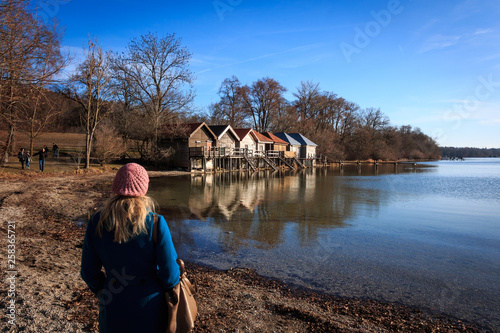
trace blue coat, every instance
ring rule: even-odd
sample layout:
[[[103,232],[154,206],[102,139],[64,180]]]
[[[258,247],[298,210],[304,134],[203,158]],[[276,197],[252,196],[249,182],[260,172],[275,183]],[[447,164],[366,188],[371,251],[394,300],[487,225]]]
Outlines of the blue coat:
[[[99,332],[166,332],[166,302],[164,296],[164,292],[179,283],[179,268],[176,262],[177,256],[167,224],[164,218],[159,214],[157,236],[157,245],[155,250],[152,239],[152,212],[146,217],[146,225],[148,232],[137,236],[122,244],[113,241],[114,234],[104,229],[102,238],[96,234],[96,227],[99,220],[99,214],[94,215],[90,220],[87,228],[82,251],[81,276],[91,290],[99,299]],[[103,265],[106,273],[101,272]]]

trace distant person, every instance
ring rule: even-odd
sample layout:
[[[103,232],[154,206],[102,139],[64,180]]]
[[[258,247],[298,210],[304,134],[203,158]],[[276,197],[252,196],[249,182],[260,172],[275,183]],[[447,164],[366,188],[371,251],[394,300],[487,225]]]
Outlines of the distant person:
[[[39,168],[41,172],[44,172],[44,167],[45,161],[47,157],[47,153],[48,155],[46,148],[42,148],[39,152],[33,155],[34,156],[38,155],[39,157]]]
[[[59,157],[59,148],[56,143],[53,143],[53,155],[54,159],[55,157]]]
[[[31,151],[27,151],[26,153],[27,157],[26,162],[26,168],[29,169],[30,169],[30,163],[32,159],[30,152]]]
[[[24,168],[25,170],[25,164],[27,160],[27,156],[25,152],[24,148],[21,148],[20,152],[18,154],[18,158],[21,164],[23,170]]]
[[[112,190],[115,195],[106,201],[103,208],[90,218],[84,238],[81,261],[81,276],[90,289],[99,300],[99,332],[166,332],[167,324],[166,314],[167,308],[165,293],[178,284],[180,273],[176,253],[168,226],[163,216],[157,215],[157,224],[156,245],[153,241],[152,236],[155,203],[146,194],[148,190],[149,178],[146,170],[137,163],[129,163],[119,169],[112,184]]]

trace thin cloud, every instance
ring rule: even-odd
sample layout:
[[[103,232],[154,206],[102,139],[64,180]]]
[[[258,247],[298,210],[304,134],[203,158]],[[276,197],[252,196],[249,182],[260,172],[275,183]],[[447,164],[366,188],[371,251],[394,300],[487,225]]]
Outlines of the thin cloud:
[[[493,32],[493,29],[489,28],[485,28],[487,29],[476,29],[476,31],[472,34],[475,35],[480,35],[489,33]]]
[[[280,64],[278,66],[282,68],[291,69],[299,68],[308,65],[314,64],[330,58],[333,56],[331,53],[319,53],[317,54],[307,55],[306,57],[300,58],[291,59]]]
[[[415,35],[418,36],[420,36],[426,33],[434,26],[440,21],[436,18],[434,18],[423,25],[417,30],[415,31]]]
[[[195,73],[197,74],[201,74],[207,72],[212,71],[212,68],[207,68],[209,69],[207,69],[201,71]]]
[[[198,74],[207,72],[216,69],[224,68],[239,65],[256,61],[264,59],[272,58],[286,54],[315,49],[322,47],[325,44],[321,43],[315,43],[313,44],[309,44],[292,48],[278,52],[267,53],[249,58],[240,60],[232,61],[225,61],[225,64],[213,65],[209,68],[204,69],[198,72]]]
[[[495,31],[490,28],[483,28],[481,29],[477,29],[471,33],[466,33],[459,35],[448,35],[436,34],[429,37],[424,43],[421,47],[419,53],[424,53],[435,50],[439,50],[449,48],[459,44],[469,44],[478,41],[480,42],[486,35],[490,35]]]
[[[462,36],[444,36],[440,34],[439,34],[432,36],[426,40],[424,44],[421,48],[419,52],[420,53],[425,53],[434,50],[444,49],[455,45],[464,37]]]
[[[450,104],[448,103],[454,104],[458,104],[467,105],[473,103],[478,103],[482,102],[477,100],[459,99],[446,99],[442,100],[436,101],[436,103],[445,103]]]
[[[280,55],[306,50],[310,50],[318,48],[324,45],[325,44],[320,43],[317,43],[313,44],[309,44],[297,47],[294,47],[283,51],[270,53],[265,54],[247,59],[236,62],[227,66],[230,66],[245,63],[252,62],[258,60],[274,57]]]
[[[496,118],[498,119],[493,119],[483,120],[479,122],[482,125],[486,126],[490,126],[498,124],[500,124],[500,118]]]

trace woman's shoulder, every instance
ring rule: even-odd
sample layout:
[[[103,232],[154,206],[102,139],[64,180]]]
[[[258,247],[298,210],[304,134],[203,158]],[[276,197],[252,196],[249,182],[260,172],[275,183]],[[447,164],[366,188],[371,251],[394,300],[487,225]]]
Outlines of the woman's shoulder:
[[[166,220],[163,215],[160,214],[156,212],[149,212],[148,216],[146,218],[146,223],[150,225],[153,225],[155,215],[157,216],[156,223],[158,223],[158,227],[159,227],[162,229],[164,228],[159,226],[162,226],[160,225],[167,224],[166,221]]]
[[[95,228],[97,225],[100,219],[101,213],[102,212],[98,211],[96,212],[90,216],[87,227]]]
[[[158,218],[159,220],[160,218],[164,219],[163,215],[160,214],[156,212],[150,211],[148,214],[148,218],[153,218],[155,214],[156,216],[157,214]]]

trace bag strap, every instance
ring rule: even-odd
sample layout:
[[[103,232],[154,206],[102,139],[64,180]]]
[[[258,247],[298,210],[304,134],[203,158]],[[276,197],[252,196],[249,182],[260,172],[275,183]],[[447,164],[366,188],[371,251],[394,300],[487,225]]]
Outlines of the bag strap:
[[[184,263],[182,259],[177,259],[177,264],[179,265],[180,273],[181,278],[186,272]]]
[[[155,249],[156,247],[157,242],[157,238],[158,220],[158,216],[157,214],[153,214],[153,223],[152,238]]]

